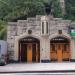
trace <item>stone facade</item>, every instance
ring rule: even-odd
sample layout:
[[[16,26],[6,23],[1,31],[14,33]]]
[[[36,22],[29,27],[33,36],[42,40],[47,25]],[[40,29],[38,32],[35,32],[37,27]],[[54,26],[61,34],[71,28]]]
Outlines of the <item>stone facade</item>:
[[[55,37],[59,36],[68,38],[70,41],[71,46],[70,44],[71,52],[71,59],[75,59],[75,53],[74,55],[75,49],[74,51],[75,47],[75,40],[71,37],[69,33],[69,29],[68,29],[71,24],[71,21],[69,20],[64,20],[61,18],[52,18],[54,17],[50,15],[46,16],[48,15],[44,16],[38,15],[34,18],[27,18],[27,20],[19,20],[16,22],[8,22],[7,37],[8,47],[8,51],[11,53],[10,58],[10,59],[15,60],[17,61],[18,59],[18,41],[22,38],[29,36],[35,37],[36,38],[40,40],[40,63],[42,59],[43,60],[50,60],[50,40]],[[44,22],[44,34],[42,34],[42,22]],[[32,30],[32,34],[28,34],[28,30]],[[48,33],[46,33],[47,30],[46,23],[48,23]],[[62,33],[61,34],[59,33],[60,29]]]

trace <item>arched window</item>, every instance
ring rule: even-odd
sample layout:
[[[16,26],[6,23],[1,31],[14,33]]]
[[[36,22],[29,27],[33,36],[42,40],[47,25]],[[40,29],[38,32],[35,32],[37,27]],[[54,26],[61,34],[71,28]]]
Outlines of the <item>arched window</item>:
[[[48,23],[47,21],[44,21],[40,24],[42,24],[41,27],[42,27],[41,30],[42,28],[41,32],[44,36],[45,35],[49,33],[48,30],[48,26],[49,28]]]
[[[44,22],[42,22],[42,34],[44,34]]]
[[[48,35],[48,22],[46,22],[46,32]]]

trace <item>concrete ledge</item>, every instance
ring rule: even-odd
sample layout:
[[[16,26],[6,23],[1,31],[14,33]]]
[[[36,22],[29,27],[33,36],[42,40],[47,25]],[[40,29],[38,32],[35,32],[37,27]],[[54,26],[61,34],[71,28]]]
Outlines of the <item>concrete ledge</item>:
[[[9,60],[8,63],[19,63],[19,61],[11,60]]]
[[[71,62],[75,62],[75,59],[70,59]]]
[[[35,73],[38,72],[42,73],[46,72],[44,73],[49,72],[57,72],[55,71],[60,72],[65,72],[63,71],[71,72],[69,71],[73,72],[74,71],[75,73],[75,63],[73,62],[69,63],[28,63],[24,64],[26,63],[12,64],[7,64],[6,66],[0,67],[0,73],[5,73],[3,72],[7,73],[11,72],[9,73],[13,73],[16,72],[14,73],[23,72],[28,73],[26,72],[30,73],[28,72],[32,73],[31,72]]]
[[[41,60],[42,63],[50,63],[50,60]]]
[[[29,73],[27,74],[35,73],[33,74],[38,73],[42,73],[40,74],[45,73],[73,73],[74,72],[75,74],[75,70],[53,70],[51,71],[16,71],[4,72],[0,72],[0,74],[8,74],[9,73],[10,74],[17,73],[15,74],[20,73]]]

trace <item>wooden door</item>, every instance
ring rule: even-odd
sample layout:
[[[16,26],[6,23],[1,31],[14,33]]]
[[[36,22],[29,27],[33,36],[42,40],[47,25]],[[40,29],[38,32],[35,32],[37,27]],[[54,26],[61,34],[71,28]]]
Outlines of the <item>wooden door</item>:
[[[36,62],[36,43],[33,43],[32,48],[33,46],[32,51],[32,61],[35,62]]]
[[[32,51],[32,61],[34,62],[38,62],[39,55],[38,48],[38,44],[37,43],[33,43],[32,48],[33,46]]]
[[[20,49],[21,55],[20,53],[21,57],[20,61],[23,62],[27,62],[27,44],[21,44],[21,51]]]
[[[50,57],[51,61],[57,61],[57,53],[56,44],[54,43],[55,44],[51,44],[50,51]]]
[[[39,55],[38,44],[36,44],[36,62],[38,62]]]
[[[27,62],[32,62],[32,44],[30,42],[27,46]]]
[[[58,62],[62,62],[62,56],[63,44],[59,44],[61,43],[57,44],[57,56]]]
[[[69,44],[64,43],[66,44],[64,44],[63,56],[63,60],[66,61],[70,61],[70,48]]]
[[[40,48],[38,43],[36,43],[36,62],[40,62]]]

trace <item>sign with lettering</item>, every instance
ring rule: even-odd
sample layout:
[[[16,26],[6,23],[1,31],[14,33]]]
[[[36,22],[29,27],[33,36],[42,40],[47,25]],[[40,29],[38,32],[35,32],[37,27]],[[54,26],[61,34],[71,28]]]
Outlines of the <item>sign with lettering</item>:
[[[21,42],[25,42],[23,43],[28,42],[39,42],[39,40],[35,38],[31,37],[25,37],[27,38],[23,38],[19,41]]]
[[[75,29],[71,29],[70,32],[71,36],[75,36]]]

